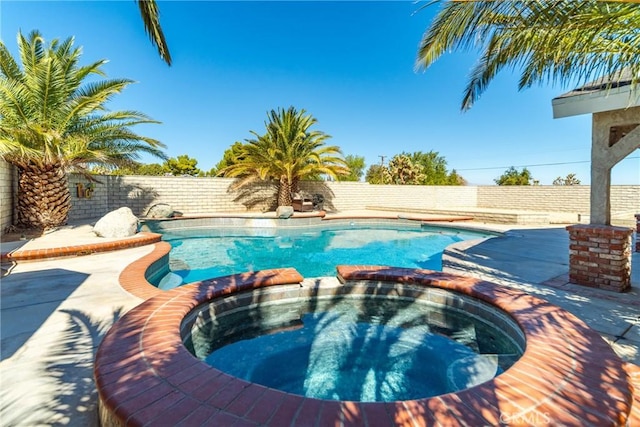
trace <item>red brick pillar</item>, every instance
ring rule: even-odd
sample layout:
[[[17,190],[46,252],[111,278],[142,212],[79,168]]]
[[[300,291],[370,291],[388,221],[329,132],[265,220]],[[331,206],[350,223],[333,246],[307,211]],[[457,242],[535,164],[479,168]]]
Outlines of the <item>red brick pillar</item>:
[[[636,220],[636,241],[635,250],[636,252],[640,252],[640,214],[636,214],[635,216]]]
[[[631,258],[633,229],[629,228],[600,225],[588,225],[579,224],[566,227],[569,233],[570,241],[570,266],[569,278],[571,283],[620,292],[629,291],[631,284]]]

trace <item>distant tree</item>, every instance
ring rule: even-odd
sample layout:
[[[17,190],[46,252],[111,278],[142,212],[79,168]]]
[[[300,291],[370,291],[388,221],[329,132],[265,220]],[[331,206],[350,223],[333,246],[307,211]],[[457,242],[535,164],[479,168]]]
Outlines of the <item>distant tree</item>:
[[[564,178],[560,177],[558,177],[553,181],[553,185],[563,185],[567,186],[574,185],[580,185],[580,180],[576,178],[575,174],[571,173]]]
[[[444,157],[440,156],[438,152],[431,151],[424,153],[420,151],[411,154],[405,153],[401,153],[404,155],[408,155],[414,164],[421,165],[424,178],[420,184],[427,185],[460,185],[460,181],[461,177],[456,173],[453,177],[447,170],[447,163]]]
[[[131,162],[130,164],[124,165],[114,169],[111,168],[97,167],[92,168],[91,173],[105,175],[118,175],[116,176],[131,175],[161,176],[168,172],[167,170],[163,165],[156,163],[148,164],[144,164],[136,162]]]
[[[385,171],[386,175],[385,180],[386,181],[392,184],[407,185],[418,185],[422,184],[425,178],[422,165],[414,162],[409,155],[403,154],[395,155],[389,162],[388,166]]]
[[[233,145],[226,149],[223,154],[223,158],[212,168],[210,172],[210,176],[215,176],[230,166],[242,161],[243,151],[243,142],[236,141]]]
[[[161,176],[168,172],[164,166],[157,163],[152,163],[150,164],[142,164],[135,170],[135,174],[139,175],[156,176]]]
[[[185,154],[186,155],[180,155],[176,158],[169,158],[163,166],[165,170],[175,176],[179,176],[186,175],[196,176],[200,173],[200,169],[196,167],[198,162],[195,158],[192,158]]]
[[[217,174],[218,169],[217,171],[216,165],[209,170],[210,171],[206,171],[200,170],[200,172],[198,174],[199,177],[215,177]]]
[[[508,169],[498,178],[494,180],[496,184],[501,185],[531,185],[531,182],[533,182],[533,178],[529,170],[525,168],[520,172],[512,166]]]
[[[421,166],[424,178],[421,184],[432,185],[441,185],[447,183],[447,177],[446,162],[443,157],[439,156],[437,152],[431,151],[425,153],[418,151],[411,154],[402,152],[402,154],[408,156],[413,163]]]
[[[345,160],[346,164],[349,169],[349,175],[339,175],[337,178],[338,181],[360,181],[360,180],[364,174],[365,164],[365,159],[363,156],[351,155],[346,155]]]
[[[93,168],[92,173],[104,175],[124,176],[129,175],[138,175],[137,170],[139,166],[138,164],[135,164],[127,166],[122,166],[114,169],[108,168]]]
[[[448,185],[460,185],[462,186],[467,185],[467,181],[460,175],[459,175],[455,169],[450,172],[450,173],[448,177]]]
[[[371,184],[385,184],[385,176],[389,175],[384,171],[386,171],[386,167],[379,164],[372,164],[367,170],[365,177],[365,181]]]

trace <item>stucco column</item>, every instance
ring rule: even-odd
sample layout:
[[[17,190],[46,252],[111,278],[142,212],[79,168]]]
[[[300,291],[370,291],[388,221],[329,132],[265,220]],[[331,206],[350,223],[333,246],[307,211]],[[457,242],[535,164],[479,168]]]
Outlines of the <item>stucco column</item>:
[[[610,195],[611,170],[616,164],[630,154],[640,146],[640,107],[630,107],[632,108],[594,113],[592,117],[591,179],[590,218],[590,223],[594,225],[611,225]]]
[[[597,150],[595,140],[592,146],[591,164],[592,162],[591,171],[590,202],[590,224],[599,225],[611,225],[611,220],[610,192],[611,178],[611,167],[598,166],[598,158],[602,155]]]
[[[635,250],[636,252],[640,252],[640,213],[635,215],[636,221],[636,245]]]
[[[612,121],[610,115],[605,113],[593,113],[592,119],[591,172],[590,199],[590,224],[605,225],[611,225],[610,199],[611,169],[613,165],[610,164],[607,154],[609,147],[609,131]]]

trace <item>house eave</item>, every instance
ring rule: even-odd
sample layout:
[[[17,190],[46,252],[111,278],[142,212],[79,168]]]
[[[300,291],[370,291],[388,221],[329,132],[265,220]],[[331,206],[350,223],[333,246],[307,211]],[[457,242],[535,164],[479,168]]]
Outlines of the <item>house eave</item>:
[[[625,86],[581,94],[562,95],[552,100],[553,114],[553,118],[560,118],[584,114],[588,114],[630,108],[628,107],[640,106],[640,89],[636,88],[633,90],[631,85],[625,85]]]

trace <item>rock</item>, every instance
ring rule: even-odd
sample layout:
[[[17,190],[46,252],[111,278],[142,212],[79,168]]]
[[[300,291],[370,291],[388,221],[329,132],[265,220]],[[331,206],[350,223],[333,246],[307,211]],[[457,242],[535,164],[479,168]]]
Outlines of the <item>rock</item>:
[[[172,218],[175,212],[173,208],[169,204],[163,203],[159,203],[152,206],[147,212],[146,217],[149,218]]]
[[[135,235],[138,229],[138,219],[132,212],[130,208],[126,207],[122,207],[107,214],[98,220],[93,229],[96,235],[107,238],[122,237],[129,237]]]
[[[285,219],[290,218],[293,214],[294,211],[292,206],[278,206],[277,210],[276,211],[276,217],[279,218]]]

